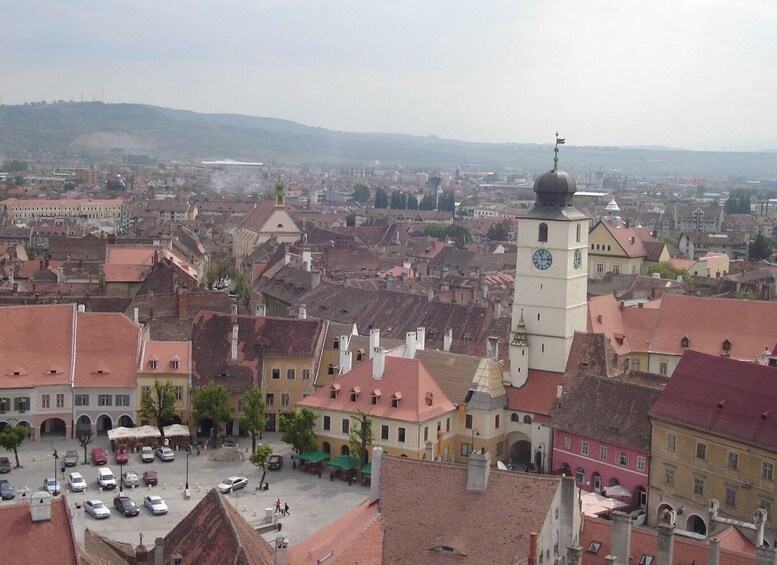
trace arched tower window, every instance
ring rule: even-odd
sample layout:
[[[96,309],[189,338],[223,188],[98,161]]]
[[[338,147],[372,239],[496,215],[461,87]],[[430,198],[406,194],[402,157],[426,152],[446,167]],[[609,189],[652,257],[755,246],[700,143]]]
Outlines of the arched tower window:
[[[578,244],[581,240],[581,224],[577,224],[576,231],[576,242],[578,242]]]
[[[548,240],[548,225],[545,223],[541,223],[539,226],[538,241],[541,242],[547,242]]]

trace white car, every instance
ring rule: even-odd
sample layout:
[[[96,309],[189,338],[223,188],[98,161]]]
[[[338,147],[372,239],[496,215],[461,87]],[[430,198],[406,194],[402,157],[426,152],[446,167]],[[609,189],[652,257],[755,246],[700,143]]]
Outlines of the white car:
[[[231,476],[218,485],[217,484],[217,489],[222,493],[230,493],[235,490],[240,489],[245,487],[247,483],[247,478],[240,476]]]
[[[46,477],[43,483],[45,491],[54,496],[61,494],[61,487],[59,481],[54,477]]]
[[[152,514],[157,515],[165,514],[168,512],[168,508],[166,504],[163,499],[159,496],[153,495],[149,495],[144,498],[144,505]]]
[[[109,490],[116,488],[117,484],[116,479],[110,468],[106,467],[98,468],[98,474],[97,481],[98,485],[104,489]]]
[[[82,492],[87,489],[87,484],[82,475],[78,472],[71,472],[68,476],[68,484],[71,492]]]
[[[110,509],[104,505],[102,501],[98,499],[93,499],[85,501],[85,511],[92,516],[97,519],[105,519],[110,517],[111,513]]]

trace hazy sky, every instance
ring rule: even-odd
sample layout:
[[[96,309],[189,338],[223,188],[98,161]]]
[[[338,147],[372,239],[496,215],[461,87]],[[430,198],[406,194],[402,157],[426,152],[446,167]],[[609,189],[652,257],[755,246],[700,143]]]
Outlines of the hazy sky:
[[[477,141],[552,142],[556,128],[575,145],[657,144],[675,147],[733,149],[777,144],[777,0],[618,0],[402,1],[222,1],[0,0],[3,28],[0,38],[0,99],[5,105],[38,100],[103,98],[107,102],[138,102],[213,113],[238,113],[282,118],[338,130],[427,134]]]

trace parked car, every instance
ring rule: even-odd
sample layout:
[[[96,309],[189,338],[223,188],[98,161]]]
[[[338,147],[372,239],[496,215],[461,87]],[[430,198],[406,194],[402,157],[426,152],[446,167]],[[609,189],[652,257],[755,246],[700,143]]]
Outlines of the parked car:
[[[0,497],[3,500],[11,500],[16,497],[16,493],[14,488],[8,480],[2,479],[0,482]]]
[[[279,470],[283,467],[284,459],[283,455],[270,455],[268,462],[268,470]]]
[[[156,449],[156,456],[162,461],[169,462],[175,460],[175,452],[168,447],[160,447]]]
[[[97,519],[105,519],[109,518],[111,514],[110,509],[106,507],[102,501],[98,499],[93,499],[85,501],[85,511],[92,516]]]
[[[217,487],[220,492],[225,493],[231,493],[232,491],[240,489],[245,487],[247,483],[247,478],[240,476],[231,476],[226,479],[220,483]]]
[[[78,453],[74,450],[67,450],[64,457],[64,466],[69,467],[78,465]]]
[[[11,470],[11,464],[9,458],[5,457],[0,457],[0,473],[9,473]]]
[[[168,508],[166,504],[162,498],[158,496],[154,495],[149,495],[144,498],[144,505],[152,514],[156,515],[160,515],[168,513]]]
[[[54,477],[46,477],[43,482],[44,490],[53,496],[61,495],[61,486],[58,480]]]
[[[137,516],[140,512],[139,508],[135,502],[131,500],[131,498],[127,496],[118,496],[114,498],[114,506],[122,515],[126,517]]]
[[[71,472],[68,476],[68,484],[71,492],[82,492],[87,489],[87,484],[81,473],[77,472]]]
[[[140,482],[138,475],[134,471],[128,470],[123,473],[122,477],[122,481],[125,487],[135,487],[139,486]]]
[[[94,447],[91,452],[91,460],[94,465],[107,465],[107,457],[105,452],[103,448]]]
[[[154,461],[154,453],[153,449],[149,446],[142,446],[140,455],[142,463],[149,463]]]
[[[118,447],[114,453],[115,459],[117,464],[128,464],[128,453],[126,447]]]
[[[98,470],[98,474],[97,481],[98,485],[104,489],[109,490],[115,489],[117,485],[115,477],[109,467],[103,467]]]
[[[154,486],[158,484],[158,479],[156,471],[152,470],[143,472],[143,480],[146,486]]]

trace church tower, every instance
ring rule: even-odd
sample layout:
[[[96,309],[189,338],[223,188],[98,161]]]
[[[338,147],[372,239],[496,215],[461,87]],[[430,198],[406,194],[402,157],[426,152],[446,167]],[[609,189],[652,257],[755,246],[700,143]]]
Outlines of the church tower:
[[[516,270],[510,342],[511,384],[519,387],[526,382],[528,370],[564,372],[575,331],[585,331],[587,326],[587,274],[588,218],[573,206],[572,201],[576,188],[575,180],[568,174],[557,169],[558,145],[565,143],[557,134],[553,169],[540,176],[534,183],[535,203],[527,214],[518,220]]]

